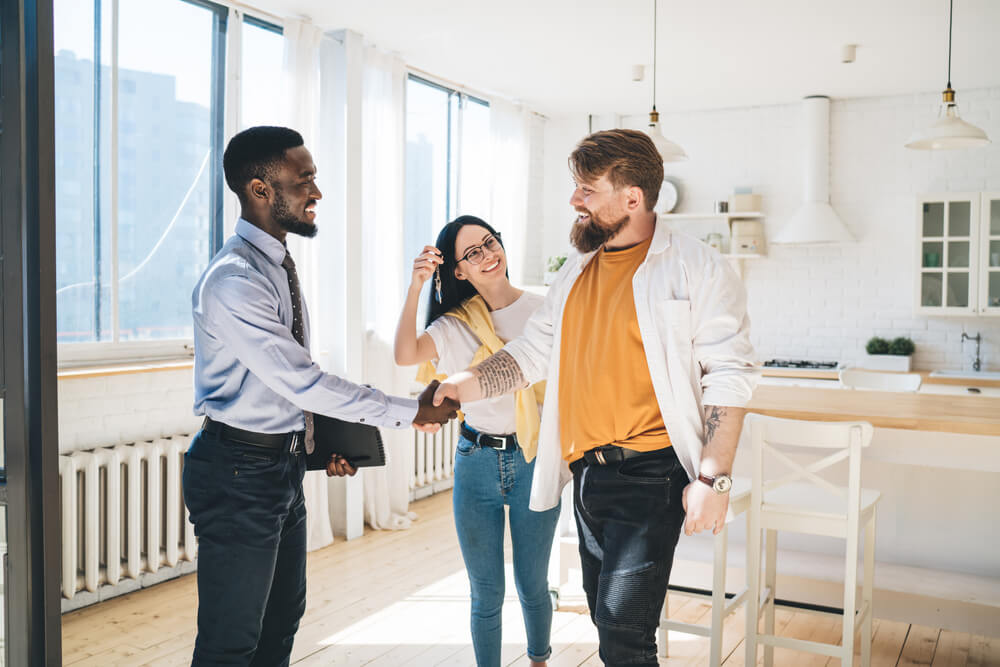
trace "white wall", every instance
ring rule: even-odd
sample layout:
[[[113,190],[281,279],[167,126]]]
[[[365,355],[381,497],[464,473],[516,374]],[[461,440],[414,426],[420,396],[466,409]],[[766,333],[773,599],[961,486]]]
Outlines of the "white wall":
[[[986,130],[995,143],[973,151],[931,152],[905,150],[902,145],[913,129],[928,124],[936,115],[940,93],[833,101],[831,112],[831,201],[859,242],[837,247],[769,247],[767,259],[746,262],[745,274],[754,339],[760,359],[798,357],[858,362],[866,340],[872,336],[911,335],[917,346],[915,364],[921,368],[970,368],[973,345],[961,342],[961,331],[982,332],[984,368],[1000,370],[1000,318],[949,318],[914,316],[915,198],[925,192],[1000,190],[1000,88],[958,91],[962,117]],[[682,181],[682,200],[676,212],[710,212],[715,200],[727,198],[736,186],[749,186],[763,195],[766,233],[771,237],[792,214],[800,199],[799,104],[661,115],[665,135],[683,146],[691,160],[667,165],[667,174]],[[584,115],[582,131],[571,119],[548,123],[553,135],[546,138],[546,255],[564,241],[571,217],[565,159],[587,127]],[[646,116],[624,117],[622,126],[643,127]],[[708,230],[701,222],[685,228],[702,238]]]
[[[60,378],[58,382],[59,449],[61,453],[149,440],[180,434],[193,434],[200,428],[201,418],[193,416],[193,380],[192,369],[185,369],[78,378]]]

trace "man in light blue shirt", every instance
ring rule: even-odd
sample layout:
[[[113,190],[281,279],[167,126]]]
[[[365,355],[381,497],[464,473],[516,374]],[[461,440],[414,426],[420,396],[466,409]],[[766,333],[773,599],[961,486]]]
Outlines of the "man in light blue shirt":
[[[304,449],[311,448],[313,412],[381,427],[435,429],[455,416],[456,404],[435,408],[428,391],[417,400],[391,396],[326,373],[310,358],[309,320],[294,263],[285,246],[287,232],[312,238],[317,233],[315,206],[322,195],[315,182],[316,169],[299,133],[284,127],[255,127],[233,136],[223,157],[227,184],[240,198],[242,213],[234,234],[206,268],[193,293],[195,360],[195,413],[207,418],[184,458],[183,493],[199,540],[198,569],[199,611],[193,664],[288,665],[293,639],[305,606],[306,525],[302,481],[305,470]],[[345,459],[334,456],[328,465],[327,474],[355,474]]]

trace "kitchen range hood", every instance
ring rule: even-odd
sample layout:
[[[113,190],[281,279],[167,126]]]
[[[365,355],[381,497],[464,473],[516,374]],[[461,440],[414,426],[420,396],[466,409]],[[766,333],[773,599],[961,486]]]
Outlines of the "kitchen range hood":
[[[770,242],[776,244],[815,244],[852,242],[854,238],[829,203],[829,173],[830,169],[829,146],[829,121],[830,99],[825,96],[808,96],[802,101],[803,202],[794,215]]]

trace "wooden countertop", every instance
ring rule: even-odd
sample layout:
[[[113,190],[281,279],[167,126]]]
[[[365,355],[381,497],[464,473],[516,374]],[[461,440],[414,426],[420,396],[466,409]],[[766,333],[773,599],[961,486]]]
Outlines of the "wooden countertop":
[[[823,370],[813,369],[805,370],[769,367],[763,367],[762,371],[764,376],[773,377],[787,377],[808,379],[839,380],[839,372],[835,370]],[[941,377],[930,377],[930,371],[923,370],[921,371],[912,371],[921,374],[923,384],[930,384],[1000,388],[1000,380],[973,378]],[[891,371],[877,371],[881,372],[893,372]]]
[[[760,384],[756,389],[747,409],[751,412],[783,418],[830,421],[868,421],[876,427],[1000,436],[1000,397],[963,396],[959,399],[952,395],[868,391]]]

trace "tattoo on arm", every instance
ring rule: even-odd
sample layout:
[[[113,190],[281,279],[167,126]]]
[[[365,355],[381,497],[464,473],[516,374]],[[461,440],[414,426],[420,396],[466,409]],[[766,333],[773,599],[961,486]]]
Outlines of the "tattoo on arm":
[[[501,350],[472,369],[478,380],[483,398],[490,398],[502,395],[525,386],[526,382],[522,372],[514,358],[508,353]]]
[[[705,429],[705,442],[707,443],[711,441],[719,427],[721,420],[726,416],[726,407],[710,406],[705,409],[709,412],[706,416]]]

